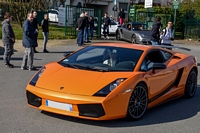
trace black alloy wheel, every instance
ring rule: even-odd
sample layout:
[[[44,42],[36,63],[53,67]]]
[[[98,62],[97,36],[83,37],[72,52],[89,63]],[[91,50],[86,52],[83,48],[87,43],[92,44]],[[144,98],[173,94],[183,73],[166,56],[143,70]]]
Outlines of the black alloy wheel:
[[[148,102],[148,96],[147,89],[145,85],[140,83],[140,84],[137,85],[134,89],[134,91],[133,91],[129,100],[128,111],[127,109],[127,114],[126,118],[129,120],[137,120],[141,118],[144,114],[147,108]]]
[[[134,34],[131,39],[132,44],[136,44],[136,36]]]
[[[197,73],[195,69],[192,69],[189,74],[186,82],[185,93],[185,97],[188,98],[192,98],[195,94],[197,87]]]

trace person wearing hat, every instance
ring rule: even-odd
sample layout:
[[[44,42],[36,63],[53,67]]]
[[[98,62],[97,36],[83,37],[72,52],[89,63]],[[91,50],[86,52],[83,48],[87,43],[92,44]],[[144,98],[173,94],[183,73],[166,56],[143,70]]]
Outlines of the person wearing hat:
[[[117,60],[116,56],[117,58],[117,50],[113,49],[112,51],[108,50],[109,59],[105,60],[103,63],[103,64],[107,64],[108,66],[113,67],[116,65]]]

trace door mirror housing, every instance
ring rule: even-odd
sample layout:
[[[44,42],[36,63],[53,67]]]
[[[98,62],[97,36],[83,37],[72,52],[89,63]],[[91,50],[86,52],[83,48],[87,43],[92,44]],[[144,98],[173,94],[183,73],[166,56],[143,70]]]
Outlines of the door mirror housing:
[[[155,73],[155,70],[158,69],[166,69],[167,68],[165,64],[163,63],[154,63],[152,67],[153,73]]]

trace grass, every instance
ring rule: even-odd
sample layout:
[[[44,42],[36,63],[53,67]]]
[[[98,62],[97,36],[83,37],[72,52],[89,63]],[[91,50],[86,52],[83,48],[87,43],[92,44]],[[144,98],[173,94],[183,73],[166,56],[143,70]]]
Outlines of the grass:
[[[55,25],[51,24],[53,25],[50,24],[49,29],[49,39],[73,39],[76,37],[74,36],[65,36],[65,28],[60,26]],[[21,40],[23,35],[23,32],[21,27],[18,23],[12,22],[11,24],[15,34],[15,38],[19,40]],[[76,29],[67,27],[66,29],[66,33],[69,35],[74,34],[75,30]],[[43,39],[42,30],[41,26],[39,26],[39,30],[38,39]],[[2,38],[2,32],[0,32],[0,38]],[[0,30],[2,31],[2,26],[0,26]]]

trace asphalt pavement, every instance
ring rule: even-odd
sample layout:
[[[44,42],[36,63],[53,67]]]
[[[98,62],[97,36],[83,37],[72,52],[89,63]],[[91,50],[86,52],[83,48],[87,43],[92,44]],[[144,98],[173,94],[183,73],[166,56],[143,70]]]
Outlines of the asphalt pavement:
[[[200,86],[200,79],[198,74],[198,88],[195,96],[191,99],[187,99],[181,98],[168,102],[157,107],[151,109],[147,111],[143,118],[138,121],[127,121],[123,119],[114,120],[106,121],[94,121],[81,119],[60,115],[49,113],[32,108],[27,105],[25,90],[27,84],[36,71],[21,70],[20,68],[22,61],[24,47],[20,46],[15,48],[15,53],[12,57],[11,62],[16,66],[12,69],[6,68],[3,64],[3,56],[2,54],[3,48],[0,48],[0,110],[0,133],[200,133]],[[49,40],[49,48],[47,44],[47,46],[50,53],[42,53],[42,46],[40,46],[36,49],[41,53],[36,53],[34,57],[34,65],[39,68],[48,63],[51,62],[57,61],[63,58],[63,54],[69,51],[74,51],[83,47],[77,47],[76,40],[54,40],[53,44],[51,44],[51,40]],[[199,60],[200,60],[200,47],[192,42],[187,42],[175,41],[174,45],[178,46],[182,46],[192,49],[189,51],[177,50],[179,51],[195,55]],[[112,38],[109,40],[92,40],[92,43],[107,42],[113,42],[120,43]],[[198,60],[198,65],[200,65],[200,61]],[[91,43],[87,44],[90,45]]]

